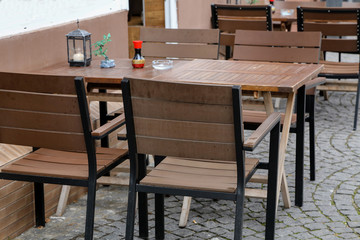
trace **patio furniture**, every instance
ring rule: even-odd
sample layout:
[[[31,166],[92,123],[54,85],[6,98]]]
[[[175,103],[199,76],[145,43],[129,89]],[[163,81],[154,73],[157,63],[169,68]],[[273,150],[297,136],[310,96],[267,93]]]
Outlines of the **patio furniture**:
[[[266,222],[266,239],[274,239],[276,207],[276,198],[278,163],[280,114],[276,113],[271,114],[264,122],[246,141],[244,141],[241,105],[241,88],[237,86],[227,86],[175,83],[137,79],[129,79],[125,78],[122,82],[123,96],[130,157],[130,184],[129,188],[126,239],[133,239],[135,212],[136,193],[155,193],[155,231],[156,239],[164,239],[164,194],[220,199],[236,201],[234,239],[242,239],[242,220],[245,191],[246,184],[257,168],[260,160],[245,158],[245,151],[253,151],[264,137],[270,132],[269,162],[265,164],[268,171],[268,178]],[[145,163],[141,159],[143,154],[151,154],[157,156],[154,168],[149,174],[145,174]],[[142,234],[140,231],[140,237],[147,237],[147,232]],[[139,214],[144,214],[139,208]]]
[[[92,239],[93,233],[96,187],[96,180],[104,174],[125,160],[129,152],[125,149],[95,148],[95,139],[101,139],[125,123],[123,115],[116,118],[107,124],[93,131],[90,122],[88,104],[86,97],[83,78],[70,76],[59,76],[12,73],[0,73],[1,112],[3,116],[0,121],[0,141],[4,143],[30,146],[34,147],[34,151],[8,164],[0,170],[0,179],[34,182],[36,226],[45,226],[44,183],[79,186],[88,187],[88,193],[85,232],[85,239]]]
[[[233,60],[241,60],[278,62],[295,63],[310,63],[317,64],[320,58],[321,32],[305,32],[255,31],[237,30],[235,38],[234,55]],[[310,163],[310,179],[315,181],[315,110],[315,88],[309,88],[314,85],[316,80],[318,85],[326,80],[322,78],[311,81],[311,85],[307,85],[307,89],[306,100],[303,96],[299,96],[297,101],[299,114],[297,114],[297,120],[294,118],[292,122],[293,124],[290,131],[297,134],[296,143],[296,179],[295,183],[300,185],[296,189],[296,195],[302,195],[303,175],[304,139],[304,115],[301,109],[306,108],[305,112],[309,115],[305,119],[309,123]],[[255,123],[266,116],[265,112],[257,112],[258,116],[248,118],[248,124]],[[303,203],[296,200],[303,199],[295,197],[296,201],[296,205],[301,206]],[[269,103],[270,109],[272,103]],[[274,111],[271,108],[270,112]]]
[[[131,59],[115,59],[116,65],[114,68],[105,70],[95,66],[100,60],[94,60],[94,64],[86,68],[71,68],[65,63],[35,70],[32,72],[47,74],[55,74],[63,76],[78,75],[84,76],[88,86],[93,87],[95,86],[110,89],[121,89],[120,84],[123,77],[128,76],[134,78],[144,78],[156,80],[163,80],[181,82],[240,85],[243,91],[256,91],[269,96],[274,95],[282,95],[287,100],[280,146],[280,168],[282,180],[282,199],[286,208],[291,208],[291,203],[287,184],[286,175],[283,171],[290,126],[293,115],[293,109],[295,98],[295,93],[300,90],[305,92],[305,84],[309,84],[313,78],[317,76],[322,68],[322,65],[312,64],[296,64],[264,62],[252,62],[196,59],[191,61],[179,60],[174,61],[174,66],[171,70],[161,71],[152,68],[151,63],[147,62],[143,69],[134,70],[131,65]],[[118,99],[122,95],[111,93],[106,94]],[[101,97],[105,94],[91,93],[93,97]],[[277,194],[281,193],[279,188]]]
[[[169,58],[192,59],[196,58],[207,59],[218,59],[219,51],[219,29],[176,29],[154,28],[144,27],[140,29],[140,38],[143,42],[142,54],[144,57],[159,58]]]
[[[321,50],[325,52],[333,52],[359,55],[360,60],[360,48],[359,44],[360,38],[359,32],[360,26],[360,18],[359,16],[360,8],[319,8],[297,7],[298,25],[298,31],[318,31],[322,32],[323,37],[321,46]],[[347,62],[342,62],[339,58],[340,62],[326,61],[326,60],[319,62],[324,65],[324,70],[318,75],[330,79],[339,79],[335,81],[328,80],[325,84],[318,87],[319,90],[330,91],[357,91],[355,103],[355,112],[353,129],[356,130],[358,114],[360,87],[359,61],[351,63]],[[341,79],[357,79],[357,83],[353,83],[345,82]]]
[[[228,59],[231,57],[231,48],[234,44],[235,34],[236,29],[249,30],[264,30],[272,31],[271,6],[269,5],[256,5],[252,6],[246,5],[235,5],[211,4],[212,18],[212,27],[216,29],[220,29],[221,34],[220,37],[220,45],[226,45],[226,51],[225,58]]]

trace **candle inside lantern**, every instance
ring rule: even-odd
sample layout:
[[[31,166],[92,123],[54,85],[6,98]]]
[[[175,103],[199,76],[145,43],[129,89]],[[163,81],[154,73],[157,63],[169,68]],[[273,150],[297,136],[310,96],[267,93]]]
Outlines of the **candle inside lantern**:
[[[73,61],[81,62],[84,61],[84,55],[81,53],[75,53],[73,56]]]

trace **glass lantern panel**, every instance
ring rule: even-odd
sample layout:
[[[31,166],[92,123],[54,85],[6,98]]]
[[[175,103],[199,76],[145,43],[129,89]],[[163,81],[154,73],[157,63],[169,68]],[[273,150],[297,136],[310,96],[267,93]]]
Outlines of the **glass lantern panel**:
[[[83,44],[83,40],[81,39],[69,39],[69,55],[70,61],[80,62],[84,61]]]
[[[91,44],[90,40],[87,40],[86,43],[86,52],[88,60],[90,57],[91,59]]]

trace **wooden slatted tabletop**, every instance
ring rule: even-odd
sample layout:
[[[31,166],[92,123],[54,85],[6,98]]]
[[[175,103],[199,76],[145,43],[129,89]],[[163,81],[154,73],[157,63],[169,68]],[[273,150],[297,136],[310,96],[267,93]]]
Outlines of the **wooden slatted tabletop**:
[[[322,65],[312,64],[272,63],[268,62],[253,62],[237,61],[219,60],[215,61],[209,60],[194,60],[165,73],[152,77],[156,80],[175,81],[185,82],[218,84],[235,85],[242,85],[242,90],[257,91],[286,92],[286,93],[293,92],[319,74],[322,68]]]

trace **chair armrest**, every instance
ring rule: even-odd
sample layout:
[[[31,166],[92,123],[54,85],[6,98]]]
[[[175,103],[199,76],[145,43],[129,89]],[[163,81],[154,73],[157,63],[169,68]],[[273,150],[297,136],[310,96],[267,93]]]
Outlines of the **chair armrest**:
[[[244,143],[244,150],[251,151],[253,151],[256,147],[261,141],[273,128],[276,124],[280,122],[281,114],[277,112],[273,112],[275,113],[270,114],[266,119],[251,135]]]
[[[326,82],[326,78],[324,77],[318,77],[316,78],[315,78],[305,84],[305,89],[310,89],[315,87]]]
[[[106,136],[123,125],[125,124],[125,116],[126,115],[122,114],[120,115],[109,122],[100,127],[93,131],[92,132],[92,137],[96,139],[100,139]]]

